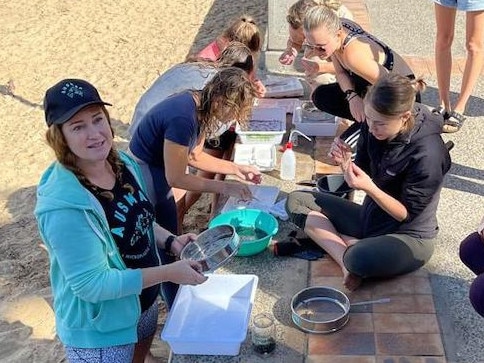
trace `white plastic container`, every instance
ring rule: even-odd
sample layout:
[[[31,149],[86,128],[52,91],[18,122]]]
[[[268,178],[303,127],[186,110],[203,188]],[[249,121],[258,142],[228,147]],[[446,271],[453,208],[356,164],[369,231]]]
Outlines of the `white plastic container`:
[[[261,121],[261,125],[267,120],[267,125],[271,125],[265,130],[242,130],[238,123],[236,127],[236,133],[239,135],[241,143],[248,143],[255,144],[253,143],[276,144],[280,144],[286,131],[286,113],[284,108],[280,107],[265,108],[261,107],[253,107],[252,114],[248,124],[252,121]]]
[[[296,129],[309,136],[335,136],[339,123],[339,119],[334,116],[324,112],[319,113],[320,119],[316,117],[304,117],[302,107],[303,103],[308,103],[311,101],[305,101],[296,103],[295,108],[293,113],[293,117],[292,121],[295,128]]]
[[[264,171],[272,171],[275,167],[277,158],[276,155],[277,154],[275,145],[269,144],[235,144],[234,161],[236,164],[247,165],[252,165],[256,166],[259,170]]]
[[[255,275],[242,275],[210,274],[208,279],[205,283],[195,286],[184,285],[180,287],[171,310],[161,334],[161,339],[166,340],[175,354],[217,355],[225,355],[234,356],[239,354],[241,344],[245,340],[259,277]]]
[[[281,158],[280,173],[280,179],[285,180],[294,180],[296,175],[296,157],[294,152],[292,148],[293,146],[292,142],[288,142]]]

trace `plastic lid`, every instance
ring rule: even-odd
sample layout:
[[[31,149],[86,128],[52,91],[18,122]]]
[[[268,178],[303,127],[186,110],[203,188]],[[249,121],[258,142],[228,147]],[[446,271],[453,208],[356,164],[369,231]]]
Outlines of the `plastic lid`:
[[[286,143],[286,145],[285,149],[292,149],[293,147],[293,143],[289,141],[289,142]]]

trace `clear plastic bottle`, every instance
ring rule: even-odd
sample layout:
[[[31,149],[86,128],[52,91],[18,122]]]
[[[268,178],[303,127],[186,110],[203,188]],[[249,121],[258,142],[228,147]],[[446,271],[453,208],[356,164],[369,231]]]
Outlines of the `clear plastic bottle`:
[[[296,172],[296,156],[292,148],[294,146],[290,140],[286,145],[285,150],[282,155],[281,159],[280,170],[280,179],[285,180],[295,180]]]

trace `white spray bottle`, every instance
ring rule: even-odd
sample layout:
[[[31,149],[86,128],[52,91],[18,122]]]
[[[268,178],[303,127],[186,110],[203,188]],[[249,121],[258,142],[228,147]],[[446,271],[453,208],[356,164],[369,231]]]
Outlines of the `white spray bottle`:
[[[295,180],[296,172],[296,158],[295,154],[293,150],[293,133],[297,133],[301,135],[310,141],[313,140],[298,130],[292,130],[289,136],[289,140],[286,144],[285,149],[281,158],[280,171],[280,179],[285,180]]]

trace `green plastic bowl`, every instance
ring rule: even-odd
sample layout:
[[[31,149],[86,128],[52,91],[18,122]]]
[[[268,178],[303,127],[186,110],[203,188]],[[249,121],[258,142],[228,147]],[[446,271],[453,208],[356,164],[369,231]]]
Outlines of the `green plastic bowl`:
[[[230,225],[234,227],[239,235],[241,241],[237,256],[249,256],[257,254],[265,250],[278,230],[278,223],[275,217],[268,213],[255,209],[238,209],[226,212],[219,215],[210,221],[209,228],[221,225]],[[259,235],[263,237],[257,239],[253,238]]]

